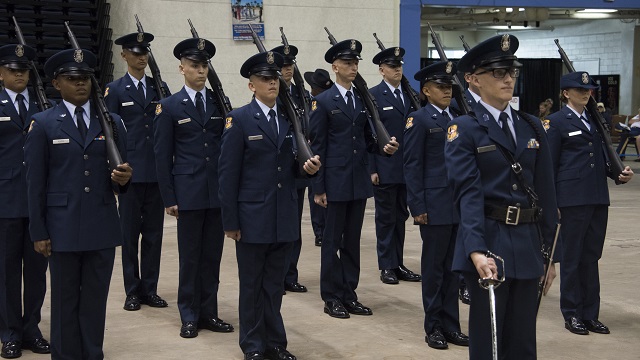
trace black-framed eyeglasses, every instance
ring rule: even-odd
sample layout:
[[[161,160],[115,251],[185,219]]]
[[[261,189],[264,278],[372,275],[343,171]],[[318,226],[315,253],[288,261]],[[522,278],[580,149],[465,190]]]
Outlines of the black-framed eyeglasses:
[[[516,79],[515,78],[519,77],[520,72],[520,68],[511,67],[513,68],[495,68],[476,73],[476,75],[478,75],[488,73],[492,73],[492,76],[497,79],[501,79],[505,78],[508,73],[511,77],[512,78]]]

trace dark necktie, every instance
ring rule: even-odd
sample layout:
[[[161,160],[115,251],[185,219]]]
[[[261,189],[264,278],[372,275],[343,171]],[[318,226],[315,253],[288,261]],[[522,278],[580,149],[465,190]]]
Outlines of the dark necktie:
[[[277,124],[276,113],[272,108],[268,113],[268,120],[271,127],[276,138],[278,137],[278,131]]]
[[[404,108],[404,103],[402,95],[400,90],[399,89],[395,89],[394,92],[395,95],[397,100],[399,101],[399,103],[403,105]]]
[[[18,112],[20,117],[22,121],[23,126],[26,120],[27,112],[26,106],[24,101],[25,97],[21,94],[17,94],[16,96],[16,100],[18,103]]]
[[[509,142],[513,147],[515,150],[516,146],[515,141],[508,125],[508,115],[504,112],[502,112],[499,117],[502,126],[502,130],[506,137]]]
[[[76,107],[75,113],[76,113],[77,126],[82,140],[84,141],[86,137],[87,133],[87,127],[85,122],[83,116],[84,109],[81,107]]]
[[[346,95],[347,97],[347,108],[349,109],[350,113],[350,115],[353,115],[355,110],[355,107],[353,99],[353,94],[351,91],[347,91]]]
[[[587,127],[590,131],[591,129],[590,122],[588,118],[584,116],[580,116],[580,118],[583,122],[587,124]]]
[[[195,97],[196,99],[196,108],[200,117],[200,119],[204,121],[205,114],[204,103],[202,93],[198,92],[197,92]]]
[[[141,99],[146,100],[146,96],[145,95],[143,83],[140,81],[139,80],[137,90],[139,95]]]
[[[449,115],[446,111],[442,111],[442,115],[446,120],[447,122],[451,120],[450,116]]]

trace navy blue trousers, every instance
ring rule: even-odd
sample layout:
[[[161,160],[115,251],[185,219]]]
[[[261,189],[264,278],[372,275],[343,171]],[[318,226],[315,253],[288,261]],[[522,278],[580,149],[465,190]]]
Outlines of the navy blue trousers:
[[[405,184],[382,184],[373,187],[375,206],[375,218],[377,245],[378,264],[380,270],[391,269],[397,269],[399,265],[403,265],[403,250],[405,238],[405,224],[409,214],[407,206],[407,193]]]

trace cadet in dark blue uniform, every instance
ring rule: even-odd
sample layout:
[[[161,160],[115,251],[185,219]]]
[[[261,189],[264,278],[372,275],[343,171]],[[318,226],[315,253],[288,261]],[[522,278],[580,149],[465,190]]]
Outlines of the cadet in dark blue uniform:
[[[375,203],[375,218],[377,245],[378,265],[381,272],[380,278],[383,283],[390,284],[397,284],[399,279],[413,282],[420,281],[421,276],[412,272],[403,265],[403,251],[405,236],[405,223],[409,215],[407,208],[407,192],[403,170],[403,149],[399,148],[396,154],[391,157],[373,154],[369,154],[369,170],[371,178]],[[379,115],[389,134],[402,143],[406,115],[416,109],[412,106],[408,96],[400,83],[403,73],[403,56],[405,52],[404,48],[395,47],[385,49],[374,56],[373,63],[379,65],[379,71],[383,78],[382,82],[369,90],[377,102]]]
[[[567,104],[559,111],[548,116],[548,136],[551,147],[556,177],[557,202],[561,213],[562,232],[561,251],[563,255],[560,271],[561,285],[560,307],[565,321],[565,327],[573,333],[585,335],[590,331],[605,334],[610,333],[609,328],[599,321],[600,293],[598,262],[601,256],[605,239],[608,216],[608,207],[610,203],[607,180],[607,176],[613,178],[607,163],[603,139],[593,121],[598,121],[589,114],[585,107],[591,96],[590,90],[597,88],[595,81],[585,72],[575,72],[563,76],[560,81],[562,96]],[[634,174],[627,165],[617,181],[628,182]]]
[[[296,360],[295,356],[287,351],[287,341],[281,311],[284,280],[294,242],[299,240],[299,225],[296,220],[298,209],[295,182],[298,166],[293,152],[295,139],[284,111],[276,106],[279,87],[278,73],[284,61],[280,54],[270,51],[252,56],[242,66],[240,72],[242,76],[249,79],[249,88],[255,96],[251,103],[229,113],[226,119],[220,158],[220,190],[225,234],[236,241],[236,251],[239,279],[239,309],[240,331],[239,341],[245,360]],[[317,156],[306,161],[304,169],[311,176],[319,169],[320,163]]]
[[[121,245],[122,239],[115,194],[126,192],[133,171],[126,162],[110,173],[107,164],[106,142],[98,116],[96,104],[89,100],[92,90],[90,74],[98,61],[90,51],[69,49],[59,52],[48,59],[44,66],[45,72],[64,100],[54,107],[32,116],[31,124],[25,145],[25,154],[31,238],[37,252],[49,257],[51,285],[51,359],[102,359],[107,299],[114,262],[115,247]],[[125,160],[126,131],[119,116],[112,114],[116,129],[118,150]]]
[[[474,109],[475,116],[462,116],[452,120],[448,129],[445,156],[448,176],[461,214],[452,269],[463,273],[471,295],[469,330],[471,360],[492,358],[492,347],[488,291],[478,287],[478,278],[495,278],[499,275],[507,278],[495,291],[497,316],[497,342],[499,356],[511,359],[536,359],[536,345],[537,284],[544,271],[542,251],[542,242],[551,247],[557,215],[550,149],[541,123],[536,117],[513,110],[509,105],[521,65],[514,54],[518,47],[518,39],[506,34],[488,39],[469,51],[458,63],[459,70],[472,73],[471,80],[480,92],[481,100]],[[510,157],[522,167],[521,178],[512,170]],[[492,254],[504,258],[504,273],[501,266],[497,266]],[[534,189],[539,200],[533,201],[524,188]],[[537,230],[540,223],[541,233]]]
[[[180,60],[179,70],[185,79],[185,86],[177,93],[163,100],[157,105],[154,125],[156,165],[159,185],[166,213],[177,218],[179,259],[179,273],[178,306],[182,323],[180,337],[191,338],[198,336],[197,329],[202,328],[217,332],[232,332],[233,326],[219,319],[217,298],[220,266],[224,237],[218,191],[218,160],[220,152],[220,142],[224,124],[212,92],[205,87],[208,69],[208,61],[215,53],[215,46],[206,39],[193,38],[181,41],[174,47],[174,56]]]
[[[301,225],[304,201],[305,197],[305,191],[309,185],[308,179],[300,178],[296,180],[296,186],[298,198],[298,207],[299,239],[294,242],[289,267],[284,282],[284,287],[286,291],[295,292],[307,292],[307,288],[298,282],[298,271],[297,266],[300,255],[302,243]],[[295,61],[298,50],[295,46],[286,46],[282,45],[272,49],[271,51],[281,54],[283,58],[283,64],[281,70],[282,77],[289,88],[294,101],[299,108],[303,109],[304,97],[292,83]]]
[[[0,338],[2,342],[1,357],[6,358],[20,358],[22,348],[30,349],[36,353],[49,353],[49,344],[43,337],[38,325],[41,317],[41,309],[46,291],[46,282],[47,258],[35,252],[29,235],[28,224],[27,190],[26,186],[23,148],[31,116],[40,111],[34,94],[28,91],[27,86],[29,79],[29,62],[35,58],[36,52],[32,47],[20,45],[5,45],[0,48],[0,79],[4,84],[4,89],[0,93],[0,161],[2,165],[0,201],[3,205],[0,208],[0,283]],[[24,300],[22,290],[22,284],[24,284]]]
[[[141,302],[152,307],[166,307],[168,303],[156,294],[160,267],[164,213],[164,209],[157,180],[154,151],[153,120],[155,108],[159,99],[160,89],[156,89],[153,79],[145,75],[148,58],[148,47],[154,36],[148,33],[132,33],[116,39],[115,44],[122,45],[121,56],[128,66],[127,74],[106,86],[105,101],[110,111],[121,115],[127,129],[127,159],[135,170],[128,192],[119,197],[119,209],[123,234],[122,258],[123,274],[126,297],[124,310],[139,310]],[[138,249],[140,245],[140,261],[138,259]]]
[[[310,122],[310,134],[313,152],[323,158],[325,165],[314,180],[313,187],[315,194],[314,201],[328,209],[321,253],[321,296],[325,303],[324,311],[332,317],[348,318],[350,313],[360,315],[372,315],[372,310],[360,303],[355,292],[359,281],[360,259],[360,238],[367,197],[372,197],[372,187],[369,171],[367,167],[368,157],[367,150],[374,152],[378,151],[364,107],[359,95],[352,86],[352,82],[356,77],[362,44],[354,39],[340,42],[331,47],[325,54],[325,60],[332,65],[332,69],[336,76],[336,83],[328,90],[317,96],[312,103]],[[397,149],[399,145],[392,136],[392,141],[385,145],[385,152],[392,155]]]
[[[421,82],[421,94],[428,101],[423,108],[408,115],[404,137],[404,171],[407,187],[409,208],[416,224],[420,224],[420,232],[423,242],[421,258],[421,271],[424,277],[422,283],[422,296],[425,315],[424,327],[426,335],[425,340],[431,348],[446,349],[449,342],[457,345],[468,346],[468,337],[462,333],[460,327],[458,301],[459,275],[454,273],[451,269],[458,228],[459,214],[454,202],[453,192],[449,184],[444,156],[444,148],[448,123],[455,116],[449,107],[452,96],[453,75],[457,72],[452,62],[438,62],[418,71],[413,78]]]
[[[310,213],[310,217],[315,238],[314,242],[315,246],[321,246],[325,224],[326,212],[326,208],[319,205],[314,202],[313,184],[310,181],[308,195]],[[311,97],[312,99],[324,91],[327,90],[333,86],[333,82],[330,78],[328,71],[321,69],[316,69],[314,72],[304,72],[304,78],[311,88]]]

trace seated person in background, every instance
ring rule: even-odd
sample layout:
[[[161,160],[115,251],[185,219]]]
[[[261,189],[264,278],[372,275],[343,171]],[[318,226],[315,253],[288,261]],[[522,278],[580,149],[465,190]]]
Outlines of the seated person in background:
[[[626,146],[623,147],[628,137],[635,137],[636,145],[637,149],[640,144],[640,138],[637,136],[640,135],[640,107],[638,110],[638,114],[631,118],[628,122],[628,128],[623,126],[622,132],[620,136],[619,144],[616,150],[617,153],[621,155],[621,159],[624,160],[626,156],[622,155],[626,152]],[[600,109],[600,105],[603,103],[598,103],[598,109]],[[640,162],[640,158],[633,161]]]
[[[597,105],[597,109],[608,123],[611,128],[612,125],[612,115],[611,110],[607,109],[602,102],[598,102]]]

